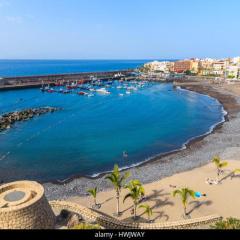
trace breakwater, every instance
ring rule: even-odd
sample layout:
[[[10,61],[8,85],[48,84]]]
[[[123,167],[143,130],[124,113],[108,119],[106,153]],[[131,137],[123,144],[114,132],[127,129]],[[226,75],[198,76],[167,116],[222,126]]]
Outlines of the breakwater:
[[[0,132],[10,128],[15,122],[21,121],[25,121],[30,119],[34,117],[35,116],[37,116],[51,112],[57,111],[60,108],[50,107],[39,107],[41,108],[27,109],[22,111],[12,112],[0,116]]]
[[[87,82],[93,80],[100,80],[121,79],[130,78],[133,70],[122,70],[124,71],[120,71],[98,72],[90,72],[86,73],[70,74],[63,74],[49,75],[33,76],[11,77],[1,78],[0,81],[0,90],[7,90],[18,89],[39,87],[44,84],[54,85],[59,82],[66,83],[78,81]]]

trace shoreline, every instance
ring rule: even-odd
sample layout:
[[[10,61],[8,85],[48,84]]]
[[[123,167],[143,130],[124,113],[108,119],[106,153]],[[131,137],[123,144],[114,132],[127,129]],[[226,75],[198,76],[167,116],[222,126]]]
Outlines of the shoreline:
[[[197,142],[199,142],[209,135],[213,133],[217,130],[221,128],[223,124],[227,121],[229,121],[228,117],[229,113],[225,110],[224,105],[215,98],[212,97],[204,93],[199,92],[181,88],[181,90],[196,92],[203,95],[210,97],[216,100],[222,107],[222,120],[214,124],[210,127],[208,131],[202,134],[191,138],[184,142],[181,147],[167,152],[161,153],[151,156],[140,162],[125,166],[119,168],[121,172],[129,170],[135,167],[141,167],[150,163],[158,160],[162,158],[182,151],[188,148],[192,145]],[[76,174],[69,177],[63,180],[52,180],[42,181],[42,183],[49,183],[63,185],[69,183],[75,179],[79,179],[84,178],[91,180],[95,180],[99,178],[103,177],[111,172],[111,170],[107,171],[104,171],[90,175]]]
[[[201,82],[197,84],[190,82],[184,86],[181,86],[181,88],[207,95],[216,99],[222,104],[223,108],[228,113],[224,115],[224,120],[214,126],[212,130],[205,134],[188,141],[183,149],[178,149],[168,153],[161,154],[136,165],[138,166],[126,167],[127,171],[131,171],[132,178],[139,178],[144,184],[153,182],[160,179],[173,175],[177,173],[193,169],[201,166],[207,163],[207,161],[202,159],[197,161],[192,159],[186,162],[186,158],[193,158],[197,151],[199,155],[209,155],[208,162],[212,156],[218,154],[220,148],[213,151],[205,151],[201,148],[207,147],[214,143],[208,140],[216,134],[220,135],[226,125],[236,119],[240,121],[240,116],[237,116],[240,110],[240,98],[238,98],[228,91],[214,88],[214,86],[204,85]],[[77,176],[69,178],[64,181],[49,181],[44,183],[46,194],[49,199],[57,199],[61,198],[65,199],[69,197],[80,195],[85,195],[85,189],[92,187],[97,185],[101,191],[109,189],[111,186],[105,181],[104,177],[108,172],[104,172],[95,177]],[[174,169],[170,165],[175,162],[178,166]],[[182,163],[180,159],[177,161],[178,158],[182,159]],[[203,151],[202,154],[198,151]]]

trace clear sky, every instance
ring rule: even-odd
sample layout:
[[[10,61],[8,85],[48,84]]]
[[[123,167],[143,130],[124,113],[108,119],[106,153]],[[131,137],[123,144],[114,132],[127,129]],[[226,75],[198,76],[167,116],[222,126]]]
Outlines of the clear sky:
[[[0,59],[46,59],[147,59],[201,57],[223,57],[240,55],[240,0],[235,0],[0,0]]]

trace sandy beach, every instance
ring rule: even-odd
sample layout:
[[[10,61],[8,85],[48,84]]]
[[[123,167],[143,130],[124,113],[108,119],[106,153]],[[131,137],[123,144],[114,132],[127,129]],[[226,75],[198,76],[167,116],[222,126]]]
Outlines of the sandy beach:
[[[177,197],[173,198],[172,193],[176,189],[172,186],[179,188],[184,187],[188,187],[193,190],[206,194],[206,197],[197,198],[189,200],[189,204],[187,209],[191,218],[195,218],[215,214],[225,217],[231,217],[229,216],[240,218],[239,201],[240,190],[239,186],[240,182],[240,175],[237,175],[231,179],[230,177],[225,178],[233,169],[240,168],[240,161],[230,160],[224,174],[218,179],[224,179],[217,185],[210,185],[205,182],[206,178],[217,179],[216,169],[213,163],[208,164],[202,167],[174,175],[152,183],[144,185],[146,193],[144,202],[153,208],[153,213],[152,219],[156,222],[169,221],[176,221],[182,219],[183,211],[181,200]],[[102,204],[100,211],[107,214],[112,215],[116,210],[116,206],[115,191],[111,190],[109,191],[100,192],[97,197],[98,203]],[[122,201],[127,192],[124,188],[120,202],[120,207],[122,212],[122,216],[119,219],[127,221],[131,221],[131,214],[132,204],[131,200],[127,200],[123,205]],[[69,200],[87,207],[91,207],[93,203],[92,197],[72,197]],[[147,216],[142,214],[144,210],[138,209],[138,213],[140,217],[139,221],[146,221]]]

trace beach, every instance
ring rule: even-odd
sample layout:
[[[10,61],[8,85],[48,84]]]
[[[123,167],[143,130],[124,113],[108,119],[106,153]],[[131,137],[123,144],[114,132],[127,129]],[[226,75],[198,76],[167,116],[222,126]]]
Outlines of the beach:
[[[217,178],[216,166],[212,163],[205,165],[205,166],[188,171],[176,174],[158,181],[144,185],[145,191],[145,200],[140,204],[147,204],[153,209],[153,214],[151,218],[154,222],[171,221],[177,221],[182,219],[183,209],[179,196],[173,197],[172,192],[177,188],[187,187],[195,191],[199,191],[207,196],[193,199],[190,198],[187,210],[189,217],[194,218],[216,214],[217,214],[225,218],[230,216],[233,217],[240,218],[239,201],[238,197],[240,193],[239,185],[240,181],[240,175],[233,178],[228,177],[224,179],[217,185],[210,185],[205,182],[206,178],[215,179]],[[108,190],[97,194],[97,203],[103,204],[100,211],[109,215],[112,215],[116,210],[116,205],[115,190]],[[125,221],[132,221],[131,208],[132,210],[132,202],[129,198],[123,205],[123,198],[127,192],[125,189],[121,192],[120,205],[120,210],[123,214],[118,218]],[[73,197],[68,199],[68,200],[82,205],[91,208],[93,201],[91,197]],[[238,168],[240,168],[240,161],[229,160],[225,172],[219,179],[221,179],[228,175],[231,170]],[[143,215],[144,209],[138,209],[137,212],[140,217],[138,221],[146,222],[147,216]]]
[[[228,114],[224,123],[217,126],[212,133],[206,136],[195,139],[188,144],[185,149],[153,159],[139,166],[128,169],[131,173],[131,179],[135,179],[138,178],[144,184],[152,183],[173,175],[182,172],[201,167],[209,163],[213,156],[223,154],[227,148],[229,157],[237,155],[236,152],[240,146],[239,144],[240,140],[240,119],[239,108],[240,98],[239,100],[240,91],[236,91],[236,87],[233,85],[215,85],[208,83],[198,82],[200,83],[189,83],[183,87],[193,91],[195,91],[209,95],[218,99],[223,105]],[[59,199],[68,199],[74,197],[81,197],[86,196],[86,190],[97,186],[100,191],[105,191],[112,188],[111,184],[105,180],[105,174],[102,174],[95,178],[77,177],[68,181],[63,184],[55,183],[44,183],[47,198],[50,200]]]

